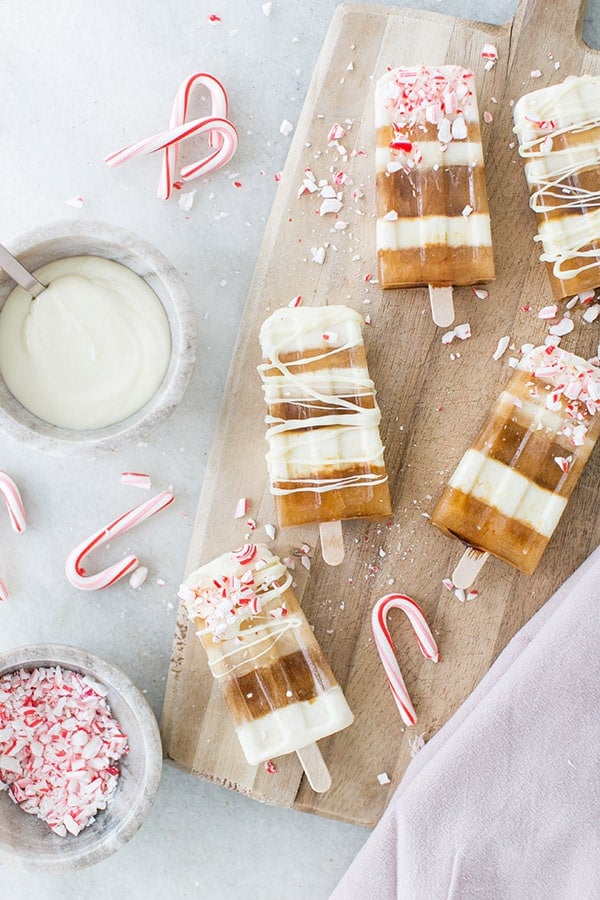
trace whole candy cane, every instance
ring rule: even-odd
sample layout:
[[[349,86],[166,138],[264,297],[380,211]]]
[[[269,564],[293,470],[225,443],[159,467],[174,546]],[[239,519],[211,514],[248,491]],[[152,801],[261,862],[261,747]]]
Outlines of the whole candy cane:
[[[165,490],[123,514],[76,546],[68,556],[65,565],[66,576],[72,585],[82,590],[97,590],[108,587],[134,570],[139,564],[138,558],[132,555],[127,556],[117,563],[94,575],[86,575],[82,565],[85,558],[89,553],[112,538],[124,533],[147,519],[172,503],[175,497],[170,490]]]
[[[22,499],[18,487],[13,479],[5,471],[0,471],[0,492],[6,504],[8,511],[10,520],[12,527],[16,532],[21,533],[26,530],[26,515]],[[0,577],[0,601],[4,601],[8,599],[8,590],[4,580]]]
[[[175,98],[168,129],[143,140],[127,146],[108,155],[104,161],[110,166],[119,165],[138,155],[145,155],[164,150],[163,163],[157,193],[159,198],[168,199],[171,195],[178,159],[178,144],[191,136],[208,132],[209,144],[213,152],[203,159],[184,167],[179,174],[180,180],[187,181],[220,168],[230,160],[237,149],[238,137],[236,127],[227,119],[228,99],[224,86],[213,76],[207,73],[195,73],[182,83]],[[212,106],[211,115],[186,122],[191,91],[198,85],[202,85],[210,91]]]
[[[386,622],[386,616],[390,609],[397,608],[405,612],[413,628],[423,655],[435,662],[439,662],[440,657],[436,643],[420,608],[409,596],[401,594],[389,594],[379,599],[372,610],[372,627],[377,648],[391,689],[402,719],[409,727],[417,722],[416,714],[402,676],[397,660],[394,646]]]
[[[228,113],[228,96],[220,81],[208,73],[195,73],[182,83],[176,95],[171,114],[169,129],[175,128],[185,123],[188,113],[189,99],[194,88],[200,85],[208,89],[211,96],[211,116],[227,119]],[[157,194],[160,199],[168,199],[171,194],[174,177],[177,168],[179,153],[179,145],[177,143],[166,148],[163,155],[163,164]],[[223,137],[218,131],[210,131],[209,136],[209,145],[214,149],[219,149],[223,142]]]

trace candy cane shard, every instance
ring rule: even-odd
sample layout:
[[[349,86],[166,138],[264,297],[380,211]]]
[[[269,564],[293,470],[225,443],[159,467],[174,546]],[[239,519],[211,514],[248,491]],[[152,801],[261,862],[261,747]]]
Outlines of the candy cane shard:
[[[139,564],[139,559],[133,555],[126,556],[120,562],[108,567],[94,575],[86,575],[83,565],[84,559],[95,549],[111,539],[128,531],[168,506],[174,501],[174,494],[169,490],[164,490],[152,498],[126,512],[76,546],[68,556],[65,565],[66,576],[72,585],[82,590],[97,590],[106,588],[133,571]]]
[[[387,626],[386,617],[390,609],[395,608],[403,610],[408,617],[423,655],[434,662],[439,662],[440,656],[436,643],[421,609],[409,596],[401,594],[389,594],[379,599],[372,610],[372,627],[377,648],[393,695],[403,721],[408,726],[414,725],[418,720],[399,667],[393,642]]]

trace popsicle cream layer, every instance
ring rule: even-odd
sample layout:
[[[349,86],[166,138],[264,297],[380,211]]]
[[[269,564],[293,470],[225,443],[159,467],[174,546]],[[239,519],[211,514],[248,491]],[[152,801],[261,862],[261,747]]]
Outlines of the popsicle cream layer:
[[[499,397],[473,446],[467,451],[447,485],[432,514],[433,524],[478,549],[487,551],[529,574],[534,571],[556,527],[600,432],[600,369],[579,357],[551,345],[534,349],[521,360],[506,389]]]
[[[484,282],[495,278],[488,204],[478,112],[473,73],[458,66],[393,68],[378,80],[375,92],[377,218],[376,235],[380,282],[384,288],[419,285],[451,286]]]
[[[550,86],[524,95],[514,106],[515,132],[518,136],[520,155],[526,160],[525,173],[531,195],[530,205],[537,215],[538,231],[535,240],[541,242],[543,250],[540,259],[547,263],[554,296],[559,299],[600,285],[600,76],[570,77],[561,84]]]
[[[234,720],[236,732],[248,763],[254,765],[280,755],[300,749],[351,724],[353,715],[294,594],[288,569],[265,546],[252,544],[220,556],[189,575],[179,592],[206,651],[211,671],[223,690],[226,702]]]
[[[376,402],[374,385],[369,376],[362,336],[362,319],[358,312],[343,306],[283,308],[272,314],[263,324],[260,335],[264,362],[259,366],[268,413],[266,417],[268,449],[267,460],[271,489],[274,496],[279,524],[283,526],[332,521],[357,517],[385,517],[391,514],[388,482],[379,430],[380,412]]]

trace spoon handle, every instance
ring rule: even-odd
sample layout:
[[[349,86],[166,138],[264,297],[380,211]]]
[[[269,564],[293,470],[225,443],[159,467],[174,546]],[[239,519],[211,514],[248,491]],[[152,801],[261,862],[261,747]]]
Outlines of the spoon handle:
[[[47,287],[40,282],[26,269],[22,265],[4,246],[0,244],[0,267],[16,282],[28,293],[34,298]]]

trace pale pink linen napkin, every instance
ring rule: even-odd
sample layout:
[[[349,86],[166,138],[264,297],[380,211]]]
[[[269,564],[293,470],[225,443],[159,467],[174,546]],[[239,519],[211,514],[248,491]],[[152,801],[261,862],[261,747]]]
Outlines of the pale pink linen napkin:
[[[334,900],[385,900],[397,897],[403,900],[475,900],[598,900],[600,896],[600,547],[517,634],[466,702],[411,763],[387,810],[333,894]]]

